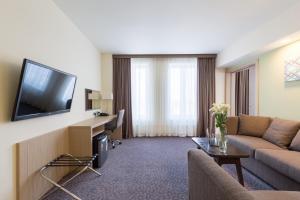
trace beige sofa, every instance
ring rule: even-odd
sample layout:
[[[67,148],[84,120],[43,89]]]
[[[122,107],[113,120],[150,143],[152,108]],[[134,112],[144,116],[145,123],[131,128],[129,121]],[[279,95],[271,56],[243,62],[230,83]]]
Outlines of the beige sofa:
[[[193,149],[188,152],[188,171],[189,193],[189,200],[300,200],[300,192],[286,191],[248,191],[243,187],[234,179],[218,165],[208,156],[201,150]]]
[[[241,161],[243,167],[247,169],[278,190],[300,191],[300,122],[274,118],[242,115],[238,117],[229,117],[227,122],[228,132],[228,142],[249,153],[251,158],[243,159]]]

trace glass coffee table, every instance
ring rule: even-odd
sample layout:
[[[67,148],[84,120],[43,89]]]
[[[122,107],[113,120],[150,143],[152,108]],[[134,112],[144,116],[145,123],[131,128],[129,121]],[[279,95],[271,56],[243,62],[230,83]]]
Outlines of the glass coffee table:
[[[216,163],[220,165],[220,166],[224,164],[234,164],[236,167],[237,175],[239,183],[244,186],[244,182],[243,177],[241,164],[240,159],[243,158],[248,158],[249,154],[243,151],[242,151],[236,147],[234,145],[230,144],[227,145],[227,149],[225,153],[220,152],[219,148],[217,146],[213,146],[209,145],[209,143],[208,138],[193,137],[192,140],[196,143],[197,147],[197,148],[202,150],[216,161]]]

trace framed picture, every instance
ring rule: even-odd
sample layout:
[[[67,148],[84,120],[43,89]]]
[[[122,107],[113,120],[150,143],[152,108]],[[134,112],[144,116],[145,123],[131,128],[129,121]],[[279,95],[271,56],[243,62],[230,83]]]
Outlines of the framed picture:
[[[296,81],[300,80],[300,57],[298,57],[294,59],[289,59],[285,60],[285,81],[288,82],[292,81]]]

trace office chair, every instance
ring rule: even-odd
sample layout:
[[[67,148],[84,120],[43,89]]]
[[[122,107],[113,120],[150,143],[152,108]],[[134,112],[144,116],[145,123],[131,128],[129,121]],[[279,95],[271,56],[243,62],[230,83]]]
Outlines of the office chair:
[[[111,138],[111,136],[115,130],[122,126],[124,114],[125,112],[125,110],[123,109],[119,111],[117,115],[117,118],[105,125],[105,130],[107,134],[109,137],[110,138]],[[119,140],[114,140],[110,139],[111,143],[112,143],[112,148],[116,148],[115,147],[117,143],[119,145],[123,143]]]

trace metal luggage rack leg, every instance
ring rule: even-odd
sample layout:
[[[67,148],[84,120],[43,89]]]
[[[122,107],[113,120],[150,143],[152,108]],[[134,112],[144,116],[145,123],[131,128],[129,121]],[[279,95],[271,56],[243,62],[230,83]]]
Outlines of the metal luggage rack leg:
[[[70,154],[63,154],[52,161],[50,162],[42,168],[40,169],[40,173],[43,178],[52,184],[58,189],[60,189],[77,200],[83,200],[68,190],[64,187],[65,185],[76,177],[83,173],[84,171],[88,169],[100,176],[102,174],[92,168],[92,164],[93,160],[98,156],[96,155],[95,155],[91,157],[85,156],[87,157],[76,157]],[[59,184],[53,180],[46,176],[45,171],[51,167],[77,167],[73,170],[79,169],[77,168],[83,167],[82,169],[75,173],[75,174],[65,181],[63,183]],[[41,198],[45,198],[44,196]]]

